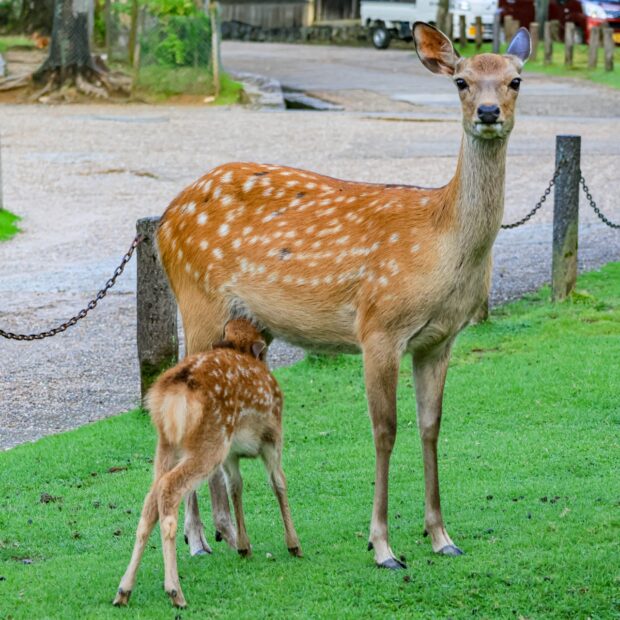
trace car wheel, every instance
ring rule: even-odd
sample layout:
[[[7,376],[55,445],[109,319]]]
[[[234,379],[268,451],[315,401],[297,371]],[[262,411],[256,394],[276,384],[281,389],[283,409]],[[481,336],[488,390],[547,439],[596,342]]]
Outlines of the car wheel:
[[[389,30],[383,26],[379,26],[372,30],[372,43],[376,49],[387,49],[390,43],[391,37]]]
[[[578,45],[580,45],[584,43],[584,41],[585,43],[583,30],[579,27],[575,27],[574,39],[574,43]]]

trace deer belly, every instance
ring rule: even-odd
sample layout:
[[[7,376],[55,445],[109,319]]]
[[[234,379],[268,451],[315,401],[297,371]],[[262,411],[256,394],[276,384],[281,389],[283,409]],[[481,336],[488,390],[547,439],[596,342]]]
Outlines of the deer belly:
[[[231,315],[251,318],[267,329],[273,336],[309,350],[332,352],[360,352],[355,327],[357,312],[354,305],[345,301],[339,302],[316,293],[309,295],[302,289],[296,290],[257,286],[235,291],[236,295],[231,300]]]

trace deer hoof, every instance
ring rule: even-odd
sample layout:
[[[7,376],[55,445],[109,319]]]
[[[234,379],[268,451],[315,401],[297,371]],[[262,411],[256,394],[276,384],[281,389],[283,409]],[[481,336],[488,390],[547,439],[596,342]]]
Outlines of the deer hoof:
[[[382,563],[378,563],[376,567],[393,570],[407,569],[407,565],[403,562],[400,561],[395,558],[389,558]]]
[[[121,588],[119,588],[115,597],[113,601],[113,605],[118,607],[127,605],[131,594],[131,590],[126,591]]]
[[[454,545],[447,545],[439,550],[438,554],[454,557],[464,555],[464,552]]]
[[[209,555],[211,552],[203,548],[199,548],[199,549],[195,551],[192,555],[192,557],[202,556],[205,555]]]
[[[303,557],[302,549],[298,546],[294,547],[288,548],[289,553],[293,556],[296,557]]]
[[[215,533],[215,541],[217,542],[221,542],[223,539],[222,533],[218,530],[216,530]]]
[[[368,543],[367,549],[368,551],[372,551],[374,549],[374,545],[370,540]]]
[[[248,548],[244,548],[246,549],[238,549],[237,551],[240,556],[246,558],[244,557],[249,557],[251,554],[251,550]]]
[[[181,608],[186,608],[187,604],[182,593],[175,589],[167,591],[167,593],[171,600],[172,604],[176,607]]]

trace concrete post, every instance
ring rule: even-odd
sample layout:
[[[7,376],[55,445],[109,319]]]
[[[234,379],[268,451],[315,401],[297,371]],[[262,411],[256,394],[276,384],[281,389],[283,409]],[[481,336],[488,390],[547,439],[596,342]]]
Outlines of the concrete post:
[[[556,136],[556,169],[559,173],[555,183],[554,202],[552,273],[552,301],[560,301],[567,297],[574,288],[577,274],[578,228],[579,187],[580,171],[580,150],[581,140],[580,136]]]
[[[159,217],[147,217],[137,221],[137,233],[144,238],[137,249],[137,340],[141,382],[141,392],[142,398],[159,373],[178,361],[177,306],[175,298],[169,286],[167,277],[159,261],[156,245],[156,232],[159,221]]]

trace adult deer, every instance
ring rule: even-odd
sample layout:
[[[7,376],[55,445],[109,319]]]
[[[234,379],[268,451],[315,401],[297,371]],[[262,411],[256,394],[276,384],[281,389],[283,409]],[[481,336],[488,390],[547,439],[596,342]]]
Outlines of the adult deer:
[[[462,553],[447,533],[441,513],[437,465],[437,447],[444,383],[453,341],[488,295],[491,270],[491,249],[502,220],[507,140],[512,129],[521,70],[531,51],[528,31],[520,29],[504,55],[482,54],[468,59],[459,57],[448,38],[432,26],[418,22],[412,27],[417,51],[422,63],[432,72],[452,77],[461,100],[464,132],[455,175],[446,186],[434,189],[342,181],[310,172],[278,166],[241,163],[222,165],[205,175],[175,198],[162,218],[158,239],[162,260],[179,303],[189,354],[209,349],[231,317],[249,316],[271,334],[307,348],[361,353],[376,450],[376,477],[369,543],[379,567],[403,568],[389,546],[387,520],[389,461],[396,434],[396,387],[401,356],[408,351],[413,356],[418,419],[423,449],[425,484],[425,526],[435,552],[454,556]],[[221,476],[210,481],[216,527],[234,547],[235,537]],[[195,495],[188,496],[185,529],[192,554],[208,549],[201,526]]]

